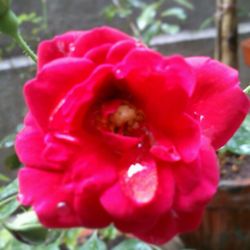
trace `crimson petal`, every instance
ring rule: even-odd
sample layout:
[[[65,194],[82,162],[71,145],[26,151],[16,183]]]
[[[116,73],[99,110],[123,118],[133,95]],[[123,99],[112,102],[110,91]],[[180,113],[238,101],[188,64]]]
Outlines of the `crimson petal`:
[[[193,68],[196,74],[197,82],[195,90],[191,101],[190,110],[201,117],[201,125],[203,133],[204,134],[211,139],[212,145],[217,149],[225,144],[238,128],[249,111],[249,100],[245,94],[239,89],[239,83],[238,72],[234,69],[219,62],[205,57],[196,57],[187,59],[187,61]]]

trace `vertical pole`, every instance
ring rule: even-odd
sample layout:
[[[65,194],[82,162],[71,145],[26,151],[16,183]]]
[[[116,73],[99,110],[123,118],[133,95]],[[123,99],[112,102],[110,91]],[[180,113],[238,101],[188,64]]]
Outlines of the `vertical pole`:
[[[216,9],[217,7],[216,15],[216,19],[217,35],[215,47],[215,57],[222,62],[235,68],[238,68],[238,42],[237,19],[237,0],[216,0]]]

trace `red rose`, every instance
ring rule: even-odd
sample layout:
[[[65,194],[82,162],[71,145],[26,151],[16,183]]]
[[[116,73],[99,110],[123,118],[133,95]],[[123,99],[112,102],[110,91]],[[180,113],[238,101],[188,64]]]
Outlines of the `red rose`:
[[[215,151],[231,137],[247,114],[250,102],[240,89],[237,71],[214,60],[203,57],[185,59],[181,56],[165,57],[118,30],[105,27],[83,32],[70,32],[41,43],[38,50],[39,64],[37,76],[25,85],[24,92],[29,111],[26,117],[24,129],[17,135],[16,148],[18,155],[25,166],[19,173],[20,192],[19,199],[23,204],[33,206],[43,224],[51,228],[61,228],[81,226],[93,228],[105,227],[112,222],[121,230],[132,234],[148,242],[163,243],[178,233],[194,230],[199,225],[204,208],[216,191],[218,180],[218,168]]]

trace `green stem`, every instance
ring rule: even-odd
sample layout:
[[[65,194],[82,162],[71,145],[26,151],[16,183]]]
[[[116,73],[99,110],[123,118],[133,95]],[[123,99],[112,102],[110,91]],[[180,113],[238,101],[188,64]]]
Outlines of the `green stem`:
[[[18,33],[13,36],[13,37],[23,51],[25,55],[29,56],[36,64],[37,61],[37,57],[35,53],[33,52],[20,33],[21,32],[16,32]]]
[[[250,94],[250,85],[248,86],[243,90],[245,92],[243,93]]]

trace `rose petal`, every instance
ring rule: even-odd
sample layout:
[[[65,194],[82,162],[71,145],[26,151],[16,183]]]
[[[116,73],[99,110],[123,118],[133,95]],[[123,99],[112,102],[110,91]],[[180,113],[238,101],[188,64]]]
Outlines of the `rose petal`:
[[[75,46],[76,48],[74,52],[72,52],[72,56],[78,57],[82,57],[88,51],[93,48],[95,48],[108,43],[115,43],[120,41],[123,40],[132,39],[128,35],[117,30],[109,27],[101,27],[93,29],[92,30],[85,33],[76,41]]]
[[[181,115],[177,118],[171,121],[167,121],[166,125],[167,131],[166,130],[167,135],[173,142],[183,161],[188,162],[190,162],[194,160],[197,156],[198,155],[201,143],[201,137],[200,126],[198,122],[190,116],[185,114]]]
[[[101,197],[101,202],[103,206],[112,217],[114,223],[117,228],[125,232],[134,232],[132,233],[139,232],[150,229],[152,223],[154,224],[157,218],[156,214],[149,213],[149,210],[145,209],[145,207],[139,207],[130,200],[124,193],[121,188],[119,184],[117,184],[108,189]],[[147,220],[144,219],[147,218]]]
[[[77,39],[86,32],[80,31],[71,31],[58,36],[56,36],[51,40],[44,41],[39,44],[38,51],[38,70],[41,70],[44,65],[56,59],[69,56],[73,47],[72,46]]]
[[[15,144],[15,149],[19,157],[20,161],[30,166],[39,166],[45,164],[44,159],[42,159],[41,153],[45,147],[43,138],[43,134],[40,129],[39,129],[35,123],[33,118],[29,115],[28,122],[16,137]],[[29,143],[26,142],[28,141]]]
[[[122,187],[126,195],[134,202],[139,205],[144,205],[150,203],[154,198],[156,194],[158,186],[158,177],[155,163],[153,161],[151,162],[144,162],[143,160],[143,162],[131,164],[127,170],[122,177],[121,182],[122,180]]]
[[[201,166],[201,163],[199,159],[197,159],[192,162],[188,163],[180,162],[176,163],[174,167],[173,172],[176,184],[176,186],[181,193],[189,195],[188,194],[194,190],[192,189],[197,188],[197,187],[200,183],[201,178],[203,178]]]
[[[116,78],[125,78],[128,84],[129,89],[144,109],[149,121],[153,121],[159,126],[165,126],[166,119],[170,120],[177,116],[182,112],[183,112],[187,104],[189,96],[192,92],[195,81],[194,76],[190,67],[181,57],[176,57],[165,59],[155,52],[145,49],[133,49],[128,55],[121,64],[117,65],[116,72]],[[156,112],[162,115],[155,116],[155,112]]]
[[[168,140],[164,140],[160,139],[162,140],[157,140],[157,141],[150,149],[150,153],[155,157],[160,160],[168,162],[175,162],[180,160],[181,158],[180,154],[177,152],[176,148],[173,143]]]
[[[177,190],[181,191],[177,194],[176,204],[175,205],[178,211],[183,211],[190,212],[198,209],[206,205],[216,192],[218,184],[219,178],[219,169],[216,155],[214,150],[212,146],[211,146],[206,138],[203,138],[202,142],[202,146],[200,150],[200,156],[201,176],[199,184],[197,184],[195,188],[189,189],[192,192],[186,192],[186,190],[180,188]],[[192,181],[192,179],[189,180]]]
[[[95,70],[89,78],[82,84],[78,85],[73,88],[65,95],[63,99],[53,111],[50,117],[50,123],[49,125],[50,129],[58,131],[79,132],[83,131],[83,126],[87,127],[92,124],[92,117],[89,117],[89,123],[83,123],[86,113],[94,101],[100,98],[103,94],[102,90],[106,88],[105,87],[110,85],[110,79],[112,79],[111,70],[111,66],[106,65],[102,65]]]
[[[130,40],[126,40],[120,41],[114,44],[111,48],[107,56],[107,58],[106,62],[108,63],[115,64],[121,62],[124,58],[132,49],[136,48],[136,41],[129,39]]]
[[[19,171],[19,200],[22,204],[26,205],[32,205],[38,215],[39,219],[44,226],[54,228],[61,227],[65,227],[80,226],[80,223],[73,208],[74,186],[65,184],[62,183],[62,175],[60,174],[49,173],[44,171],[37,170],[29,168],[24,168]]]
[[[140,233],[136,233],[135,235],[139,238],[149,243],[160,245],[168,241],[169,240],[178,233],[178,229],[177,224],[175,218],[170,214],[172,213],[166,213],[166,214],[159,218],[157,222],[150,230]]]
[[[89,59],[90,60],[97,65],[99,65],[105,63],[107,56],[108,53],[112,45],[108,43],[95,48],[91,49],[86,53],[85,58]]]
[[[210,138],[213,146],[217,149],[225,144],[238,128],[249,111],[249,100],[240,89],[239,86],[238,72],[234,69],[219,62],[205,57],[196,57],[190,58],[187,61],[193,68],[196,74],[197,84],[192,99],[190,110],[191,110],[200,116],[201,120],[201,126],[204,134]],[[225,124],[230,124],[230,126],[226,126]]]
[[[43,129],[47,128],[50,115],[53,110],[64,97],[67,92],[76,85],[87,79],[93,68],[93,64],[89,61],[85,59],[66,58],[68,59],[60,59],[48,64],[40,71],[35,79],[30,81],[25,85],[24,90],[26,101],[29,107],[32,114],[37,122]]]
[[[81,151],[79,155],[81,156],[71,167],[71,173],[66,174],[70,180],[74,184],[75,190],[75,197],[74,204],[77,215],[83,226],[94,228],[107,226],[111,221],[110,217],[104,209],[100,203],[100,197],[103,192],[109,187],[113,185],[117,179],[117,174],[115,168],[116,166],[112,164],[112,159],[108,158],[109,156],[103,148],[99,147],[95,144],[93,145],[86,143],[86,148]],[[95,157],[97,153],[98,157]]]

